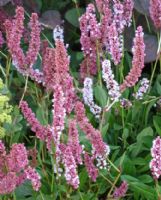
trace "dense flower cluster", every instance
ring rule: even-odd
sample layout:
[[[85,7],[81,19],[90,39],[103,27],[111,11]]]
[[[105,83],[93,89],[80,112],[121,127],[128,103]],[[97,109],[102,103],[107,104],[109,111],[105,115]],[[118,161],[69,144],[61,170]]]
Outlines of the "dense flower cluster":
[[[108,45],[107,47],[114,63],[116,65],[120,63],[122,57],[123,45],[123,40],[121,35],[119,35],[116,24],[114,23],[110,25],[108,31]]]
[[[153,141],[153,145],[151,149],[151,153],[152,159],[150,163],[150,167],[152,174],[154,178],[155,179],[159,179],[159,178],[161,175],[161,138],[159,136],[154,140]]]
[[[93,127],[86,115],[84,105],[81,101],[79,101],[74,88],[73,79],[69,72],[70,59],[67,52],[67,47],[64,42],[63,29],[58,26],[53,30],[53,36],[55,43],[55,48],[44,47],[42,55],[42,72],[34,68],[40,48],[40,26],[37,14],[33,13],[29,24],[31,31],[31,35],[28,49],[25,55],[20,45],[24,27],[24,8],[17,7],[15,19],[6,21],[5,25],[7,33],[7,42],[12,58],[14,64],[19,72],[30,77],[42,85],[52,96],[52,123],[47,125],[42,125],[38,120],[33,112],[29,107],[26,101],[20,101],[20,108],[24,116],[31,127],[31,130],[36,133],[36,137],[46,143],[49,151],[53,156],[54,172],[60,177],[64,170],[64,175],[67,183],[75,189],[79,188],[79,178],[77,170],[78,166],[84,163],[90,178],[95,182],[99,173],[99,169],[107,169],[107,159],[110,152],[110,148],[102,139],[101,131]],[[137,27],[136,36],[134,40],[132,68],[120,87],[114,77],[111,67],[111,62],[105,58],[103,62],[103,55],[105,49],[111,58],[116,66],[120,63],[122,56],[122,35],[124,28],[130,24],[133,6],[133,0],[127,0],[122,1],[114,0],[112,1],[108,0],[97,0],[96,3],[101,14],[101,24],[97,20],[95,7],[93,4],[89,4],[85,12],[80,19],[81,38],[80,39],[84,56],[84,60],[81,64],[81,76],[84,80],[83,97],[85,104],[90,107],[90,111],[97,117],[101,115],[102,108],[94,103],[93,90],[93,83],[91,78],[87,78],[87,75],[96,75],[97,71],[97,62],[102,62],[102,76],[106,84],[110,98],[114,103],[120,99],[122,90],[123,91],[128,87],[134,86],[141,75],[142,68],[144,67],[144,56],[145,46],[143,40],[143,32],[141,27]],[[5,164],[7,167],[7,174],[3,175],[5,166],[0,162],[0,191],[3,190],[3,180],[5,184],[4,193],[12,192],[18,185],[23,183],[27,179],[31,180],[33,188],[37,191],[40,187],[40,177],[35,170],[34,165],[31,165],[28,159],[29,155],[23,144],[17,144],[13,145],[10,153],[6,153],[4,145],[0,141],[0,161],[7,158]],[[85,134],[91,145],[91,153],[87,152],[80,144],[79,135],[77,125]],[[120,187],[115,190],[114,197],[123,197],[127,190],[127,183],[123,182]],[[126,99],[121,99],[120,102],[124,108],[131,105]],[[68,127],[68,139],[66,133],[66,127]],[[138,94],[143,93],[143,89],[140,89]],[[8,186],[11,181],[11,187]]]
[[[10,152],[7,153],[4,145],[0,139],[0,194],[7,194],[13,192],[16,188],[18,186],[24,182],[26,179],[31,180],[33,187],[36,191],[39,190],[40,186],[41,186],[40,177],[38,173],[36,172],[35,168],[31,168],[29,164],[28,155],[27,151],[24,145],[25,144],[13,144],[11,148]]]
[[[40,47],[40,25],[38,21],[38,17],[36,13],[33,13],[31,17],[30,23],[31,31],[31,39],[29,44],[29,48],[26,54],[26,57],[25,55],[22,48],[21,47],[21,39],[23,34],[24,28],[24,23],[23,25],[24,19],[24,8],[22,7],[18,7],[17,6],[15,19],[11,20],[6,20],[5,24],[7,40],[7,44],[12,57],[13,63],[19,72],[23,74],[24,75],[30,75],[30,77],[38,82],[42,82],[42,74],[38,69],[34,70],[33,67],[38,55]]]
[[[121,198],[125,196],[128,189],[128,185],[126,181],[123,181],[119,187],[115,189],[114,193],[113,194],[114,198]]]
[[[97,21],[95,12],[95,8],[93,4],[89,4],[84,15],[80,18],[80,22],[81,38],[80,40],[84,54],[85,59],[83,61],[80,70],[82,79],[83,77],[91,75],[95,75],[97,71],[96,64],[98,53],[102,49],[106,48],[110,54],[112,59],[116,65],[120,63],[122,57],[122,53],[123,49],[122,46],[123,40],[121,35],[124,30],[125,26],[129,26],[131,21],[133,7],[134,5],[133,0],[125,0],[121,3],[120,1],[116,1],[110,2],[109,0],[101,1],[103,0],[97,0],[96,3],[98,9],[101,13],[101,21],[99,24]],[[111,3],[112,3],[114,9],[111,9]]]
[[[63,161],[65,169],[65,177],[68,183],[68,184],[72,185],[74,189],[77,189],[79,185],[79,178],[77,172],[77,166],[73,155],[70,146],[68,146],[61,144],[60,148],[62,153]]]
[[[80,21],[80,25],[81,35],[80,42],[82,46],[82,50],[85,58],[81,64],[80,72],[81,74],[81,78],[83,78],[88,75],[90,74],[92,75],[96,75],[97,71],[97,62],[96,64],[97,56],[97,51],[99,42],[98,42],[101,37],[100,28],[100,27],[97,21],[95,12],[95,8],[93,4],[89,4],[84,15],[81,16]]]
[[[85,104],[89,106],[90,110],[96,117],[97,118],[99,118],[100,114],[102,110],[101,107],[100,107],[94,103],[93,92],[93,87],[92,89],[93,83],[93,82],[91,78],[85,78],[84,82],[83,95],[83,99]]]
[[[83,104],[79,101],[77,102],[76,103],[75,108],[76,118],[78,123],[80,127],[86,135],[90,142],[91,142],[92,146],[92,158],[93,160],[96,159],[98,164],[97,166],[102,169],[102,168],[106,168],[107,164],[106,159],[108,156],[110,152],[110,150],[109,146],[104,143],[102,139],[100,131],[95,129],[89,122],[89,121],[85,114],[85,109]]]
[[[90,157],[87,153],[85,153],[84,158],[85,165],[90,178],[93,180],[91,181],[96,181],[96,179],[98,175],[98,170],[95,166],[94,163],[94,159]]]
[[[155,28],[161,29],[161,4],[160,0],[150,0],[150,5],[149,9],[150,11],[150,15],[153,21],[155,26],[157,27]]]
[[[114,80],[114,76],[111,68],[111,62],[108,60],[104,60],[102,64],[102,76],[105,82],[106,82],[106,86],[108,90],[108,93],[111,99],[117,101],[121,95],[119,86],[116,80]]]
[[[95,150],[97,155],[104,155],[106,152],[106,145],[103,141],[101,137],[101,135],[99,131],[97,130],[90,124],[88,119],[85,114],[85,109],[83,104],[79,101],[77,101],[75,106],[75,110],[77,121],[81,129],[86,133],[87,137],[90,141],[92,143],[93,147]]]
[[[53,35],[54,41],[59,40],[63,42],[64,41],[64,37],[63,33],[64,33],[62,28],[60,26],[56,26],[54,30],[53,31]]]
[[[53,121],[52,128],[53,126],[52,132],[53,130],[53,136],[55,144],[57,147],[60,143],[60,137],[62,133],[62,132],[64,129],[64,125],[66,113],[66,111],[64,107],[64,104],[65,100],[64,95],[62,89],[63,88],[59,85],[55,85],[54,91],[53,106]]]
[[[135,98],[140,100],[143,99],[144,94],[146,94],[147,90],[148,92],[150,82],[147,78],[143,78],[140,82],[140,86],[138,90],[134,95]]]
[[[38,21],[38,17],[36,13],[33,13],[31,16],[30,25],[29,23],[31,30],[31,34],[30,38],[31,37],[28,50],[26,54],[26,62],[25,64],[30,68],[32,68],[33,65],[37,59],[37,56],[40,49],[40,29],[39,25],[40,26]]]
[[[76,120],[71,120],[69,123],[68,139],[68,146],[70,146],[71,150],[77,164],[82,164],[82,159],[81,154],[82,156],[83,149],[79,142],[79,134],[77,128]]]
[[[125,26],[130,26],[131,22],[132,12],[134,5],[134,4],[133,0],[124,0],[123,2],[117,1],[118,0],[112,1],[107,0],[105,1],[99,0],[95,2],[98,8],[102,14],[101,21],[101,37],[102,47],[105,47],[108,52],[110,53],[111,57],[114,62],[115,65],[119,64],[122,58],[123,44],[122,34],[125,28]]]
[[[136,31],[134,41],[134,45],[132,50],[133,54],[132,67],[129,73],[125,78],[124,82],[122,83],[120,87],[121,91],[124,91],[127,87],[131,87],[135,85],[141,75],[142,71],[142,70],[144,67],[145,48],[145,46],[143,37],[144,35],[143,30],[141,26],[139,26]]]
[[[50,126],[46,126],[46,127],[40,124],[40,123],[37,119],[35,115],[29,107],[26,101],[21,101],[20,103],[20,107],[23,114],[27,121],[31,127],[31,130],[36,133],[37,138],[39,138],[41,140],[46,142],[47,143],[47,147],[49,151],[51,148],[50,143],[51,145],[52,139],[53,141],[52,132]]]
[[[41,185],[40,178],[41,178],[34,168],[33,168],[29,166],[28,166],[25,171],[26,179],[31,180],[32,185],[35,191],[38,191]]]
[[[1,30],[0,33],[0,46],[1,48],[4,43],[4,40]]]

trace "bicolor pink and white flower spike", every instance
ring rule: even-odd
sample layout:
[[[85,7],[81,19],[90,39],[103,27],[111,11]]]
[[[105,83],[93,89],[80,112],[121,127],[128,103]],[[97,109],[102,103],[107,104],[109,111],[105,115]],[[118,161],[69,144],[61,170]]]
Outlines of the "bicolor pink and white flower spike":
[[[102,63],[102,76],[104,81],[105,81],[107,89],[108,89],[108,93],[111,99],[112,100],[114,101],[118,101],[121,95],[119,85],[115,79],[114,80],[114,75],[111,68],[111,62],[108,60],[104,60]]]
[[[161,138],[159,135],[157,138],[153,140],[153,144],[151,149],[151,153],[152,159],[149,166],[150,166],[150,169],[152,174],[154,178],[155,179],[159,179],[161,175]]]
[[[91,78],[86,77],[84,81],[83,96],[84,103],[88,106],[89,106],[90,110],[95,116],[97,118],[99,118],[102,110],[101,107],[94,103],[93,90],[93,82]]]

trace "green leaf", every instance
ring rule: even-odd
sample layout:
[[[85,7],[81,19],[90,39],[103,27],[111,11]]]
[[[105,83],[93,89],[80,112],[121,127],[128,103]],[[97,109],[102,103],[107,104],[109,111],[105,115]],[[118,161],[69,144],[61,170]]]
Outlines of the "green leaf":
[[[134,177],[127,175],[122,175],[121,178],[122,180],[126,180],[128,182],[129,186],[129,187],[133,192],[134,190],[135,195],[137,192],[140,196],[145,198],[146,199],[151,200],[155,200],[156,198],[156,192],[153,187],[147,185],[143,183],[138,179],[137,179]]]
[[[136,170],[135,166],[132,161],[131,158],[130,160],[128,156],[124,156],[122,160],[121,161],[122,165],[121,163],[122,171],[124,174],[135,175],[136,174]]]
[[[153,180],[151,176],[144,174],[146,175],[142,175],[138,177],[139,180],[144,183],[149,183],[153,182]]]
[[[142,140],[146,138],[143,137],[149,136],[153,136],[153,129],[150,127],[148,127],[144,129],[138,134],[137,138],[137,142],[141,143],[144,141]]]
[[[65,16],[66,20],[74,26],[77,27],[79,27],[79,19],[78,21],[79,15],[81,16],[83,14],[84,10],[83,8],[77,8],[79,9],[75,8],[73,8],[69,10],[65,13]]]
[[[130,187],[134,192],[138,192],[141,196],[149,200],[153,200],[156,199],[156,195],[155,190],[151,187],[147,185],[143,184],[145,183],[137,182],[129,182]]]
[[[97,101],[101,106],[102,107],[104,107],[107,103],[107,94],[105,89],[98,85],[94,88],[94,96]]]
[[[156,130],[159,135],[161,136],[161,117],[159,116],[154,116],[153,119],[153,123]]]

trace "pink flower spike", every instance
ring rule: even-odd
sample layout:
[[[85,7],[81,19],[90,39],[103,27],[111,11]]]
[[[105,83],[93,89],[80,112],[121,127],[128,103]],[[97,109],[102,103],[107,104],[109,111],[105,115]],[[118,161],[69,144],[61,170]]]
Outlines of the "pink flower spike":
[[[8,174],[1,179],[0,180],[0,194],[3,195],[11,193],[16,189],[16,173],[14,172],[9,172]]]
[[[30,24],[31,32],[31,38],[29,44],[29,48],[26,54],[26,63],[29,68],[31,68],[35,62],[37,58],[40,48],[40,25],[38,21],[38,17],[36,13],[33,13],[31,16]]]
[[[126,26],[130,26],[131,24],[132,18],[132,14],[134,6],[134,0],[124,0],[123,4],[124,10],[123,16],[126,23]]]
[[[126,181],[123,181],[119,187],[115,189],[114,194],[113,192],[113,197],[116,198],[121,198],[125,196],[128,189],[128,185]]]
[[[71,150],[70,146],[67,146],[63,144],[62,145],[61,143],[60,148],[63,158],[63,162],[65,170],[65,177],[68,183],[69,184],[75,189],[77,189],[79,186],[79,178],[77,172],[77,166],[73,155]]]
[[[7,44],[12,57],[13,62],[18,71],[19,71],[24,74],[26,69],[25,62],[25,56],[22,49],[21,48],[20,43],[21,45],[21,40],[24,29],[24,23],[23,25],[24,19],[24,11],[23,7],[17,7],[16,12],[15,20],[14,18],[12,21],[6,20],[5,25],[7,36]]]
[[[113,23],[109,26],[108,33],[109,45],[108,49],[113,61],[114,61],[114,64],[117,65],[121,62],[123,47],[123,43],[122,39],[123,40],[121,35],[119,35],[117,28],[115,23]]]
[[[28,106],[27,102],[25,101],[21,101],[20,104],[21,111],[29,124],[30,124],[31,128],[32,131],[35,132],[37,137],[42,140],[45,141],[46,137],[46,132],[45,127],[43,127],[37,119],[35,115],[32,111]]]
[[[150,5],[149,9],[151,18],[152,19],[154,24],[156,27],[156,28],[161,29],[161,1],[159,0],[150,0]]]
[[[68,136],[69,134],[68,139],[68,146],[70,146],[73,155],[77,164],[82,164],[82,160],[81,155],[83,150],[80,144],[79,143],[79,136],[77,128],[76,124],[77,125],[75,120],[71,120],[69,123],[69,131]]]
[[[153,145],[151,149],[151,153],[152,159],[150,163],[150,169],[152,174],[154,178],[155,179],[159,179],[159,178],[161,175],[161,137],[159,136],[154,140],[153,141]]]
[[[48,90],[53,89],[53,88],[55,84],[55,77],[56,79],[55,75],[56,71],[55,58],[55,50],[56,49],[52,48],[47,47],[44,55],[43,56],[43,69],[44,79],[44,83],[47,89]]]
[[[13,144],[11,149],[10,152],[10,153],[7,157],[7,162],[8,170],[16,172],[20,172],[23,169],[28,165],[28,158],[27,151],[24,145],[25,144]]]
[[[4,39],[1,31],[0,32],[0,49],[4,43]]]
[[[97,73],[97,66],[96,62],[97,58],[97,49],[96,45],[97,41],[101,39],[100,25],[97,22],[95,10],[95,8],[93,4],[89,4],[86,10],[86,13],[81,16],[80,20],[80,24],[81,36],[80,41],[84,55],[84,61],[82,62],[80,70],[81,74],[81,78],[84,79],[84,76],[87,76],[87,74],[94,75]]]
[[[95,182],[98,175],[98,170],[95,166],[93,162],[93,159],[87,154],[89,153],[85,153],[84,158],[84,162],[89,176],[92,180],[93,181]]]
[[[31,181],[33,187],[35,191],[38,191],[40,189],[41,185],[40,179],[42,178],[40,176],[33,167],[32,169],[30,166],[26,169],[25,170],[26,178]]]
[[[135,85],[136,84],[138,80],[141,75],[142,71],[144,67],[145,48],[144,39],[144,35],[143,30],[141,26],[139,26],[136,31],[134,41],[134,45],[132,50],[133,54],[132,67],[129,73],[125,78],[124,82],[121,84],[120,89],[123,92],[127,87],[131,87]]]
[[[83,104],[79,101],[77,102],[76,103],[75,108],[76,118],[78,123],[80,127],[86,135],[90,142],[91,142],[93,150],[93,155],[94,157],[99,159],[100,156],[101,158],[102,159],[106,159],[106,158],[109,154],[109,146],[104,143],[102,138],[101,135],[100,131],[95,129],[89,122],[89,121],[85,114],[85,109]]]
[[[64,126],[66,114],[66,109],[65,111],[64,104],[65,100],[64,93],[63,93],[61,85],[56,84],[54,88],[54,92],[53,105],[53,111],[52,109],[53,117],[53,122],[52,126],[53,136],[56,147],[60,144],[60,139],[63,129],[64,131]]]

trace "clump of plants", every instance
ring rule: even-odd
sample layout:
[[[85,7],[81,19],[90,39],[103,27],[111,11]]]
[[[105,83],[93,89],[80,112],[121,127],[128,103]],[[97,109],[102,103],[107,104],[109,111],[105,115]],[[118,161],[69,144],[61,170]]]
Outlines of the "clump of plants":
[[[158,36],[157,46],[154,60],[147,64],[147,36],[144,32],[144,26],[136,23],[134,7],[137,8],[133,0],[97,0],[88,4],[83,14],[79,17],[80,33],[80,43],[81,47],[78,59],[74,60],[70,45],[67,45],[65,36],[66,30],[61,24],[55,26],[50,34],[51,41],[45,34],[36,12],[30,16],[23,6],[17,6],[14,18],[5,18],[4,33],[0,33],[1,54],[3,58],[1,70],[3,76],[0,80],[0,107],[2,111],[0,115],[0,194],[2,199],[71,199],[91,200],[98,199],[161,199],[160,177],[161,173],[161,137],[160,111],[161,79],[160,73],[161,67],[161,37],[160,33],[161,27],[161,8],[159,0],[150,0],[148,7],[151,22],[146,18],[149,31],[152,23]],[[135,29],[131,45],[127,44],[128,36],[132,27]],[[74,1],[78,15],[80,15],[79,3]],[[30,19],[26,27],[25,15]],[[73,60],[76,64],[75,68],[70,66]],[[5,88],[9,89],[10,93],[5,94]],[[72,18],[66,15],[69,22]],[[3,48],[6,44],[7,50]],[[79,43],[74,41],[70,42]]]

